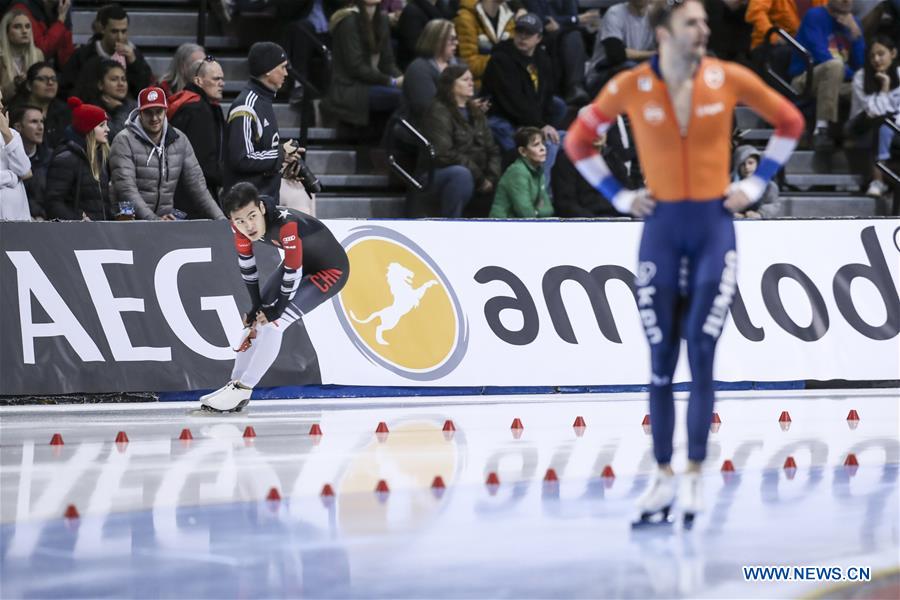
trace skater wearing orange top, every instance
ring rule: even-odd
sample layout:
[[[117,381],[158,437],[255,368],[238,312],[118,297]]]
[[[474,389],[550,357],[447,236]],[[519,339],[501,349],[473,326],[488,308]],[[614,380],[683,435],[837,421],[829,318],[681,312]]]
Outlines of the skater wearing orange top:
[[[672,382],[682,337],[686,339],[692,378],[687,418],[689,467],[683,477],[677,500],[688,528],[702,507],[700,468],[705,456],[714,400],[713,367],[714,351],[736,288],[736,257],[733,217],[759,198],[769,182],[789,158],[805,125],[800,111],[745,67],[705,56],[709,31],[704,4],[698,0],[661,0],[652,5],[650,16],[660,53],[647,62],[615,77],[606,85],[594,102],[583,109],[565,137],[565,149],[578,171],[621,212],[645,218],[636,283],[638,308],[651,349],[650,411],[654,451],[659,468],[652,484],[638,503],[641,515],[635,525],[669,521],[669,512],[676,498],[676,481],[671,467],[674,409]],[[730,182],[731,135],[734,106],[740,102],[749,106],[776,127],[754,175],[735,183]],[[623,113],[628,115],[648,188],[628,191],[614,177],[593,144]]]

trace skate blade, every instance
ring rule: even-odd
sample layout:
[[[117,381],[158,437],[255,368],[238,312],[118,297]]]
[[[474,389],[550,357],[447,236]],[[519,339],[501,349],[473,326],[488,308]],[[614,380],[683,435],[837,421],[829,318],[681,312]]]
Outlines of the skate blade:
[[[642,513],[639,519],[632,522],[631,526],[632,530],[663,528],[669,527],[674,523],[674,519],[671,513],[671,507],[667,507],[659,511],[648,512]]]
[[[187,414],[191,416],[220,416],[232,414],[241,413],[249,402],[249,399],[240,402],[235,408],[228,410],[222,410],[216,409],[207,405],[202,405],[198,408],[189,410]]]
[[[683,528],[686,530],[691,530],[694,524],[696,515],[695,513],[684,513],[683,518]]]

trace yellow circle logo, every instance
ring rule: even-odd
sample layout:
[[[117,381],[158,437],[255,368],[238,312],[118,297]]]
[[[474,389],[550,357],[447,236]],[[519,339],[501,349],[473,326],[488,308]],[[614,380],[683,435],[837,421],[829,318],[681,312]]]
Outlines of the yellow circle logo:
[[[372,361],[402,376],[416,380],[433,380],[444,376],[456,367],[464,354],[467,342],[467,329],[460,305],[452,288],[438,265],[415,242],[388,228],[370,226],[354,230],[343,243],[349,259],[351,276],[342,291],[333,301],[337,315],[345,331],[360,351]]]

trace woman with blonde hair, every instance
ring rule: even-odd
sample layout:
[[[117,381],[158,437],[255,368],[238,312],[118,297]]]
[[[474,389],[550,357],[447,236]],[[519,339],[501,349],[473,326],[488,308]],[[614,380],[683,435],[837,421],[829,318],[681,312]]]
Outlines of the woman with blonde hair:
[[[405,73],[402,90],[408,114],[414,124],[418,124],[433,101],[437,90],[438,79],[445,68],[458,63],[456,55],[458,42],[455,26],[450,20],[434,19],[427,23],[416,44],[417,58],[410,64]]]
[[[72,110],[72,124],[66,131],[66,141],[55,150],[48,169],[45,199],[48,218],[92,221],[113,219],[116,215],[110,203],[108,158],[109,148],[107,116],[104,110],[97,106],[82,103],[80,99],[73,97],[67,101]]]
[[[3,34],[0,38],[0,89],[8,98],[14,95],[17,83],[23,79],[31,65],[44,60],[43,52],[35,46],[34,42],[31,22],[27,14],[21,10],[15,9],[6,13],[0,21],[0,30]]]

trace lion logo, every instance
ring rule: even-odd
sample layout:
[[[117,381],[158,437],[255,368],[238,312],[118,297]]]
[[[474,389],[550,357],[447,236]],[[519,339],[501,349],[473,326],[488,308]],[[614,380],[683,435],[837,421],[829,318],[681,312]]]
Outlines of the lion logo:
[[[417,307],[428,289],[439,284],[437,280],[432,279],[417,288],[413,287],[414,272],[393,261],[387,268],[387,281],[393,300],[391,304],[375,312],[363,319],[358,319],[351,310],[350,317],[359,324],[366,324],[376,319],[381,320],[375,331],[376,341],[382,345],[390,345],[383,337],[385,332],[393,330],[404,316]]]
[[[353,229],[342,243],[347,252],[353,275],[341,292],[332,302],[340,324],[356,348],[370,361],[406,378],[418,381],[430,381],[441,378],[457,367],[465,353],[468,341],[467,324],[459,301],[449,281],[436,261],[412,240],[395,230],[379,226],[366,226]]]

